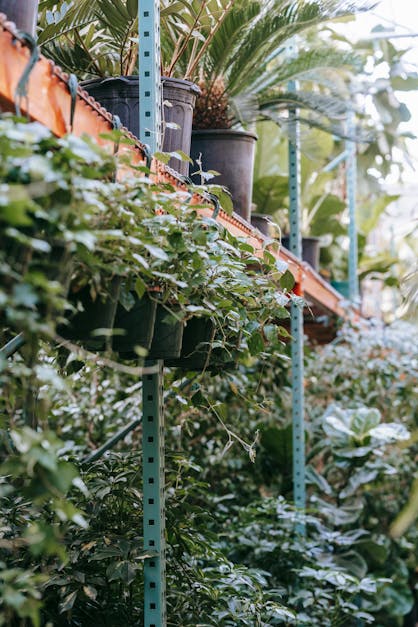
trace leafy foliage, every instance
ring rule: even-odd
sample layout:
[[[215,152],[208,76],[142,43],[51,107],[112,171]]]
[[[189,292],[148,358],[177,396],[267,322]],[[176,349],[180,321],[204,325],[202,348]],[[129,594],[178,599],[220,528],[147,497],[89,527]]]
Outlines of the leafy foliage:
[[[124,159],[105,154],[88,140],[56,139],[40,126],[3,117],[0,126],[2,192],[1,217],[1,315],[4,341],[23,331],[27,343],[10,360],[0,359],[2,418],[1,464],[0,617],[5,625],[140,624],[143,619],[143,565],[141,468],[138,427],[100,460],[88,463],[88,455],[129,422],[138,418],[142,400],[139,363],[124,362],[108,348],[102,355],[62,341],[55,330],[75,304],[67,296],[80,281],[86,281],[93,298],[107,291],[113,277],[121,277],[123,303],[158,286],[165,306],[186,321],[197,314],[216,320],[221,345],[228,347],[228,330],[243,335],[236,370],[193,374],[166,370],[167,468],[168,624],[194,626],[278,625],[351,626],[356,619],[389,627],[399,626],[413,605],[418,537],[413,525],[402,538],[391,538],[392,523],[407,501],[416,473],[416,443],[409,435],[417,426],[415,329],[399,325],[388,329],[344,330],[335,344],[306,353],[306,375],[309,511],[297,512],[285,499],[292,499],[289,359],[280,320],[287,315],[288,296],[277,287],[281,272],[268,252],[258,260],[248,243],[229,236],[212,218],[200,218],[189,197],[152,181],[147,170],[132,168],[136,180],[114,181],[115,170]],[[59,242],[69,256],[50,255]],[[306,538],[297,532],[304,523]]]

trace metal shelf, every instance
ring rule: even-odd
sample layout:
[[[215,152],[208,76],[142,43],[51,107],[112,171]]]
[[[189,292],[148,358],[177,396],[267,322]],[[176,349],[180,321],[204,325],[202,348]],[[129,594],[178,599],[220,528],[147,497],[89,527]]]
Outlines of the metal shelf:
[[[30,75],[27,88],[27,96],[21,104],[21,110],[31,118],[44,124],[58,137],[70,132],[71,97],[69,87],[69,76],[53,63],[41,55]],[[353,316],[358,319],[361,313],[355,308],[347,309],[347,301],[306,263],[300,261],[286,249],[282,248],[278,251],[270,251],[279,259],[286,262],[296,281],[295,292],[305,297],[309,305],[315,306],[315,310],[344,317]],[[15,92],[17,84],[30,58],[30,52],[25,42],[20,39],[13,23],[7,21],[4,15],[0,13],[0,111],[14,111]],[[114,143],[99,136],[113,128],[113,116],[82,89],[77,87],[77,100],[72,131],[77,135],[87,134],[96,138],[101,145],[112,148]],[[217,219],[235,236],[247,238],[248,242],[261,254],[266,245],[266,239],[261,233],[236,214],[229,215],[221,209]],[[132,145],[120,144],[120,151],[129,154],[133,164],[145,163],[146,156],[143,144],[126,129],[123,130],[132,141]],[[160,162],[153,165],[158,180],[170,183],[180,189],[188,189],[178,174]],[[196,194],[194,200],[196,204],[204,204],[204,199]],[[200,212],[209,216],[213,211],[213,207],[208,207]]]

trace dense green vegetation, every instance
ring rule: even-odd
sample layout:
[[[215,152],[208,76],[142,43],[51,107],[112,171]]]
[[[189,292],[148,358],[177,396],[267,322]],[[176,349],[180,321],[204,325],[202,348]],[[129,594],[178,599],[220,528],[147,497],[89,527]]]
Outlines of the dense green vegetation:
[[[132,168],[132,178],[114,181],[119,159],[105,154],[92,143],[72,137],[57,139],[41,126],[5,118],[0,122],[1,192],[0,310],[3,343],[23,331],[27,343],[11,358],[0,362],[1,398],[0,625],[137,625],[141,623],[143,565],[140,427],[100,460],[87,464],[86,457],[141,412],[141,352],[130,362],[112,351],[108,330],[103,332],[101,353],[94,344],[64,341],[65,321],[80,304],[77,295],[87,284],[91,299],[105,299],[116,276],[121,283],[120,300],[127,311],[147,292],[154,298],[181,320],[205,315],[215,321],[217,346],[233,358],[239,336],[239,356],[235,370],[195,374],[166,370],[168,597],[169,625],[189,627],[294,625],[355,627],[358,620],[384,627],[400,626],[412,608],[417,564],[418,533],[414,525],[398,540],[390,536],[391,525],[407,500],[416,471],[417,382],[417,329],[403,325],[343,330],[332,345],[307,351],[306,365],[309,507],[305,515],[292,508],[290,387],[287,333],[279,324],[287,315],[289,276],[278,279],[283,269],[267,251],[260,261],[246,243],[228,235],[214,219],[199,218],[188,196],[152,183],[145,168]],[[298,532],[302,521],[306,527],[306,538]]]

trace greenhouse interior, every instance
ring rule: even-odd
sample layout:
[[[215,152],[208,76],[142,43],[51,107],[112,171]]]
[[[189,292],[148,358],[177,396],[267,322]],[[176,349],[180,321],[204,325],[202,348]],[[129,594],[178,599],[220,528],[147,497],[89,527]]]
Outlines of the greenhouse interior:
[[[0,0],[0,626],[9,627],[418,627],[418,63],[418,8],[407,0]]]

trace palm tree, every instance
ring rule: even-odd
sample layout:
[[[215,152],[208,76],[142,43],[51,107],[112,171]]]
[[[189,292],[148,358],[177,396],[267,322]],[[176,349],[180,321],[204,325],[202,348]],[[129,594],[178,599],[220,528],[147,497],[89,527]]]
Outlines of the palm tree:
[[[195,76],[190,78],[198,81],[203,94],[198,101],[195,116],[195,128],[227,128],[238,123],[245,124],[264,117],[283,122],[289,108],[297,107],[302,110],[313,112],[314,117],[307,121],[312,125],[324,126],[324,119],[341,120],[351,104],[344,78],[359,62],[359,58],[350,51],[341,51],[317,36],[315,28],[329,20],[338,18],[370,8],[370,4],[363,2],[348,2],[337,0],[316,1],[288,0],[235,0],[234,4],[202,57]],[[288,82],[297,80],[300,84],[296,93],[287,90]],[[294,37],[299,37],[299,44],[296,51],[289,51]]]
[[[343,74],[356,66],[357,57],[351,53],[339,50],[328,44],[305,36],[294,56],[287,54],[293,37],[311,32],[313,28],[329,20],[339,18],[370,8],[369,0],[217,0],[161,0],[163,72],[198,82],[202,90],[195,117],[195,128],[227,128],[237,124],[246,124],[260,118],[285,119],[284,112],[293,107],[312,112],[314,117],[308,120],[311,125],[324,126],[324,118],[338,121],[343,117],[349,105]],[[76,0],[72,3],[41,0],[41,32],[39,38],[45,53],[67,70],[78,74],[83,78],[137,73],[137,0]],[[286,84],[292,80],[300,80],[300,87],[296,94],[286,91]]]

